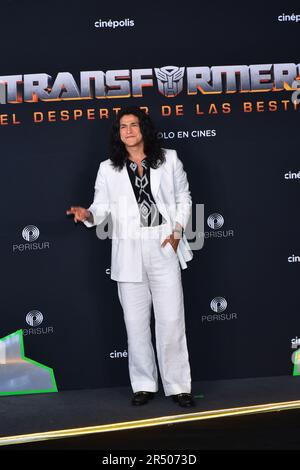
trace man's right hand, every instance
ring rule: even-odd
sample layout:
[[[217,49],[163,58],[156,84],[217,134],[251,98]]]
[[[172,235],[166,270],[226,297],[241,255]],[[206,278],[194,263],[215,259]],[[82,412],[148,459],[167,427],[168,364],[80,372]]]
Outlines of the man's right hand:
[[[88,210],[82,207],[77,206],[73,206],[68,210],[66,212],[67,215],[72,214],[74,215],[74,221],[76,224],[78,220],[79,221],[84,222],[84,221],[92,218],[92,213]]]

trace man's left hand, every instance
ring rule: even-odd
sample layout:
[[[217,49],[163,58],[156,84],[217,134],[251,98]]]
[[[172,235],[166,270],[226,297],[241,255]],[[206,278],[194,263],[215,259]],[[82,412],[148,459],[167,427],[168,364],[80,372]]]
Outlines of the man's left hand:
[[[179,242],[181,238],[179,233],[174,231],[165,239],[161,245],[163,248],[169,242],[176,253],[177,249]]]

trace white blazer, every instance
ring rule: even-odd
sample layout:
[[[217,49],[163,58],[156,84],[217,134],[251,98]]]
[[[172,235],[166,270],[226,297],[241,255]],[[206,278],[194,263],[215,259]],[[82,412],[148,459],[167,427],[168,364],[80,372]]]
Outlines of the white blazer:
[[[127,170],[126,164],[121,171],[113,167],[110,158],[100,163],[95,183],[95,189],[94,200],[88,209],[93,213],[94,223],[84,221],[85,226],[90,227],[101,224],[109,214],[111,214],[112,224],[111,279],[116,281],[135,282],[142,282],[142,255],[140,239],[140,217],[138,205]],[[156,169],[150,168],[150,184],[153,197],[160,212],[167,221],[161,235],[161,244],[167,236],[171,234],[177,222],[185,228],[191,213],[192,200],[190,194],[188,180],[181,161],[178,157],[176,150],[165,149],[165,162]],[[176,252],[182,269],[188,268],[186,262],[192,260],[193,254],[184,233]]]

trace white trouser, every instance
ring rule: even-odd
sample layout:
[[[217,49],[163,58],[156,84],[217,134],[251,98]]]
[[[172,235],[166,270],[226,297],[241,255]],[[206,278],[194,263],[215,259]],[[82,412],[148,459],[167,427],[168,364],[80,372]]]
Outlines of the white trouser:
[[[166,396],[175,394],[191,392],[191,377],[185,330],[184,305],[183,292],[181,278],[181,271],[178,258],[172,246],[168,243],[162,248],[160,238],[161,225],[154,227],[141,227],[142,258],[143,272],[142,282],[117,282],[119,299],[123,309],[128,341],[128,359],[130,380],[133,392],[142,391],[158,392],[158,377],[154,351],[152,344],[150,324],[152,301],[155,320],[156,349],[160,373],[164,390]]]

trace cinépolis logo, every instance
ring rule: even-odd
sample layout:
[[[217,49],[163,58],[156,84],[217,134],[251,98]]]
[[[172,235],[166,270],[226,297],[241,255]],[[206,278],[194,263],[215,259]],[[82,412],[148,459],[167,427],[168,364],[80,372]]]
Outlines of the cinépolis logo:
[[[126,358],[128,357],[128,353],[127,350],[121,351],[113,350],[115,351],[113,351],[109,353],[109,357],[112,359]]]
[[[125,18],[127,19],[117,20],[111,20],[113,19],[105,20],[100,19],[96,21],[95,20],[94,26],[97,28],[101,28],[101,29],[105,28],[109,28],[116,29],[114,28],[134,27],[135,25],[134,21],[133,19]]]
[[[26,315],[26,321],[27,325],[31,328],[27,328],[23,329],[23,335],[25,336],[30,335],[34,335],[49,334],[54,332],[54,330],[53,326],[41,326],[44,320],[44,317],[42,313],[38,310],[30,310]]]
[[[299,169],[298,171],[290,171],[292,170],[289,171],[284,174],[284,178],[290,180],[297,179],[295,180],[300,179],[300,173]]]
[[[300,22],[300,16],[299,14],[291,13],[293,14],[288,14],[282,13],[284,14],[279,15],[277,19],[278,19],[279,22]]]
[[[297,336],[291,340],[291,348],[295,350],[292,354],[291,356],[291,360],[293,364],[293,376],[300,376],[300,340]]]
[[[26,251],[30,251],[41,250],[50,248],[50,243],[43,241],[36,241],[39,237],[40,233],[39,228],[34,225],[28,225],[23,228],[22,233],[22,238],[28,243],[13,243],[12,248],[13,253]]]

